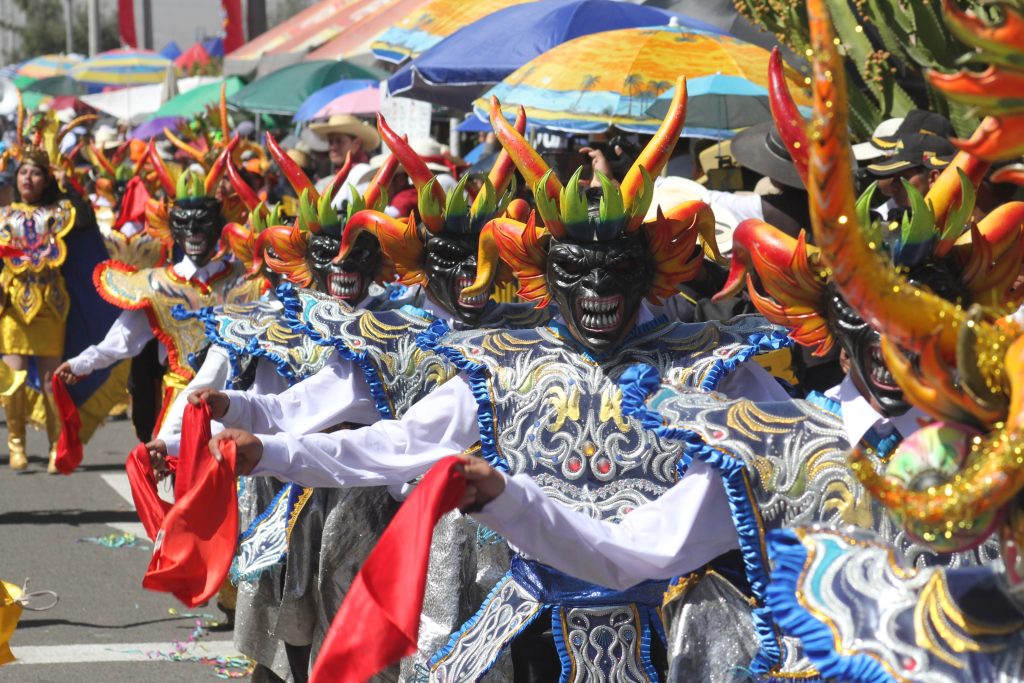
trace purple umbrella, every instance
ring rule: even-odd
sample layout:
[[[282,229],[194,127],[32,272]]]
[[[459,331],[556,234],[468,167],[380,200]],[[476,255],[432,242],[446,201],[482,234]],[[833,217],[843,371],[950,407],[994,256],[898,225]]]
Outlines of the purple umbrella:
[[[173,130],[182,119],[181,117],[162,117],[147,121],[143,123],[131,132],[128,139],[140,139],[144,140],[163,136],[163,130],[165,127]]]

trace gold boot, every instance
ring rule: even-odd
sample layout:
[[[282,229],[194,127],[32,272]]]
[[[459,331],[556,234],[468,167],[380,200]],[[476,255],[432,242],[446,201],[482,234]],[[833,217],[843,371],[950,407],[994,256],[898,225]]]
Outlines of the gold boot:
[[[6,416],[8,435],[9,463],[12,470],[24,470],[28,464],[25,449],[26,415],[26,388],[22,385],[3,400]]]
[[[47,392],[44,396],[44,402],[47,432],[49,443],[49,455],[47,472],[51,474],[58,474],[59,472],[56,466],[57,447],[61,431],[61,424],[57,410],[52,396]]]

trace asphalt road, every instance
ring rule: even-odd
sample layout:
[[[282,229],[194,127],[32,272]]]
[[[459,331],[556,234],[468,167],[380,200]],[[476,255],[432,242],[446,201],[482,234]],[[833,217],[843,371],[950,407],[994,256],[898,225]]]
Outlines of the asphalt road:
[[[0,667],[0,683],[191,682],[218,679],[216,665],[190,659],[238,656],[231,644],[231,632],[197,629],[197,621],[210,625],[222,616],[213,604],[190,612],[169,595],[148,592],[140,586],[152,549],[134,513],[123,464],[135,441],[129,422],[121,421],[103,425],[86,447],[83,464],[72,476],[47,475],[45,434],[29,431],[30,467],[18,474],[7,467],[6,430],[0,425],[0,578],[19,585],[29,578],[28,590],[53,590],[60,596],[59,604],[46,611],[24,611],[10,644],[17,662]],[[139,540],[136,547],[111,548],[88,540],[134,532]],[[228,670],[235,678],[245,672],[237,668]],[[182,651],[172,659],[177,647]]]

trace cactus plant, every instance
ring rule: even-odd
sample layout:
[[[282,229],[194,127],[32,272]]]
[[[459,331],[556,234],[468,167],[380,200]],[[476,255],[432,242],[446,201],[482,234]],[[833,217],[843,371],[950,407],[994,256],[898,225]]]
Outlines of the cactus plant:
[[[972,132],[979,120],[970,107],[949,100],[923,80],[923,69],[951,70],[957,68],[961,56],[970,50],[951,33],[943,20],[942,0],[826,0],[849,71],[858,76],[848,80],[851,127],[858,138],[867,138],[879,122],[888,117],[904,115],[911,108],[926,107],[951,119],[954,129],[962,135]],[[737,10],[755,24],[772,33],[783,43],[799,54],[806,54],[810,44],[804,3],[791,0],[733,0]],[[980,0],[962,0],[960,4],[979,12],[988,12],[991,8]]]

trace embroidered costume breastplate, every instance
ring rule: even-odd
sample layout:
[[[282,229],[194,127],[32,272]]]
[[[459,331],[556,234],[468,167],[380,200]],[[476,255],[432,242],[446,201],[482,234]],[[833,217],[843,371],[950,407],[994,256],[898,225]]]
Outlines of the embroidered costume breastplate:
[[[755,603],[752,612],[755,630],[761,637],[761,647],[750,668],[760,675],[805,674],[813,670],[797,640],[779,637],[774,615],[766,608],[770,566],[766,536],[773,530],[799,525],[822,525],[838,528],[854,527],[873,530],[895,546],[903,560],[919,566],[941,564],[960,566],[976,563],[972,553],[938,555],[911,539],[869,495],[848,467],[847,452],[850,446],[841,417],[819,401],[798,401],[755,403],[745,400],[717,401],[711,396],[697,396],[683,387],[663,384],[643,406],[650,386],[657,386],[657,373],[648,367],[631,372],[632,388],[626,388],[625,410],[646,423],[654,433],[684,445],[687,460],[703,460],[720,472],[729,501]],[[684,591],[677,591],[673,598],[685,600]],[[696,585],[688,576],[680,584]]]
[[[68,200],[61,200],[54,204],[45,206],[35,206],[17,202],[0,210],[0,245],[22,250],[23,254],[4,258],[0,282],[4,295],[3,308],[15,311],[26,324],[31,322],[45,305],[59,318],[66,317],[69,305],[68,295],[59,269],[67,258],[66,236],[75,224],[75,209]]]
[[[171,311],[176,320],[199,320],[204,326],[206,336],[210,342],[226,350],[231,363],[231,384],[244,374],[244,365],[261,357],[273,364],[279,375],[291,385],[313,375],[325,366],[333,350],[315,342],[305,335],[295,331],[283,321],[283,306],[277,301],[256,300],[248,302],[201,308],[193,311],[178,305]]]
[[[126,310],[145,310],[154,334],[166,347],[168,354],[168,372],[178,381],[186,384],[196,374],[189,358],[200,350],[206,339],[203,323],[196,319],[180,321],[173,317],[172,310],[177,304],[192,310],[207,306],[248,302],[259,298],[266,287],[262,279],[246,279],[244,266],[233,261],[206,283],[184,280],[169,267],[140,270],[115,261],[104,261],[94,271],[94,281],[101,296],[110,303]]]
[[[442,357],[417,342],[426,339],[434,340],[448,330],[446,325],[424,310],[413,306],[404,306],[396,310],[369,311],[352,307],[340,300],[322,292],[283,285],[277,289],[279,298],[285,306],[286,317],[295,330],[319,342],[334,347],[342,357],[355,363],[363,372],[382,418],[400,418],[409,407],[459,372]],[[496,325],[530,324],[546,319],[550,314],[523,305],[499,305],[492,308],[488,321]]]
[[[549,497],[595,519],[616,522],[634,508],[659,497],[676,482],[685,451],[683,444],[647,431],[640,420],[623,414],[618,377],[635,363],[648,363],[697,392],[712,391],[730,372],[753,355],[786,344],[783,334],[758,317],[751,316],[726,324],[666,324],[663,318],[636,329],[616,351],[604,358],[592,358],[580,350],[560,325],[528,330],[454,332],[442,340],[438,350],[468,374],[478,403],[482,452],[492,465],[513,474],[528,473]],[[648,582],[621,593],[575,580],[539,563],[516,557],[510,573],[502,579],[477,613],[431,661],[432,681],[473,681],[485,674],[502,649],[536,618],[549,614],[563,666],[563,681],[644,681],[657,680],[649,655],[649,639],[662,630],[657,610],[667,581]]]

